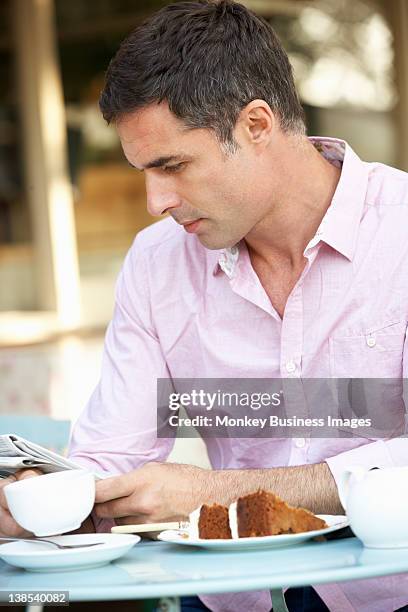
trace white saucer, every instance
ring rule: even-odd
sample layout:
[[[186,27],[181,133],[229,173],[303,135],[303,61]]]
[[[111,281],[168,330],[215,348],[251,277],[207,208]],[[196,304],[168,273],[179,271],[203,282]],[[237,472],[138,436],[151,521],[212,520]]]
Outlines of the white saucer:
[[[329,525],[327,528],[311,531],[301,533],[232,539],[207,539],[193,538],[189,537],[188,532],[181,530],[171,530],[160,533],[158,537],[161,541],[189,546],[197,546],[208,549],[217,550],[258,550],[268,548],[280,548],[295,545],[313,538],[317,536],[322,536],[348,526],[348,520],[346,516],[340,515],[316,515]]]
[[[100,545],[87,548],[59,550],[45,543],[13,542],[0,545],[0,558],[11,565],[31,571],[63,571],[102,566],[126,554],[134,545],[140,541],[140,537],[136,535],[103,533],[95,533],[91,534],[65,535],[46,538],[61,544],[83,544],[97,542],[101,542]]]

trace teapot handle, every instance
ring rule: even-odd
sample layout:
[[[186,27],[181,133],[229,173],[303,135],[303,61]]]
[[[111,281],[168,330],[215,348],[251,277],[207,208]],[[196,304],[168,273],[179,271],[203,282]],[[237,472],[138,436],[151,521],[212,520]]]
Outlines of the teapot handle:
[[[365,476],[369,470],[365,466],[356,465],[355,466],[351,466],[346,470],[345,470],[341,476],[340,483],[338,490],[340,501],[344,509],[347,511],[347,500],[349,492],[350,486],[350,480],[353,475],[356,481],[356,482],[360,482]]]

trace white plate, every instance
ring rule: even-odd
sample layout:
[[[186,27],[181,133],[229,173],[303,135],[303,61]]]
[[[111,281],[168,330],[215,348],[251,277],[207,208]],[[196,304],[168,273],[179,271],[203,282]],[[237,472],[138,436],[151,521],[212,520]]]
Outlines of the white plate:
[[[129,551],[134,545],[140,541],[140,536],[134,535],[99,533],[89,534],[67,535],[46,538],[61,544],[83,544],[97,542],[101,542],[100,545],[87,548],[59,550],[46,544],[23,542],[13,542],[0,545],[0,558],[11,565],[31,571],[60,571],[73,570],[100,566],[120,557]]]
[[[158,535],[158,539],[169,543],[173,543],[190,546],[199,546],[207,549],[230,550],[241,550],[271,548],[277,548],[295,545],[315,537],[327,534],[348,526],[348,520],[346,516],[340,515],[316,515],[323,520],[330,526],[324,529],[317,530],[293,534],[287,534],[257,537],[253,537],[234,539],[210,539],[190,538],[187,531],[177,530],[164,531]]]

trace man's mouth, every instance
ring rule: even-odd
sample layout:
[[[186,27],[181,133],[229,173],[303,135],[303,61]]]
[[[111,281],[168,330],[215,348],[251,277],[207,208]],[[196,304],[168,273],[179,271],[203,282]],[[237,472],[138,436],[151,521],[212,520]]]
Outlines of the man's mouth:
[[[197,230],[199,226],[202,219],[200,217],[199,219],[191,221],[186,221],[182,223],[181,224],[188,233],[195,233]]]

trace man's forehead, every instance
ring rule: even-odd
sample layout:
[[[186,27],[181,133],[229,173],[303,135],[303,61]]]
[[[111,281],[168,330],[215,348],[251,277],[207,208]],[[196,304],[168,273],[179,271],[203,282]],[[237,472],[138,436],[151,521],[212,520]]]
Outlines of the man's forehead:
[[[201,156],[203,151],[214,154],[213,147],[219,148],[219,143],[214,133],[208,128],[190,128],[180,119],[171,112],[167,103],[152,104],[136,111],[129,113],[119,120],[116,125],[124,153],[131,165],[139,169],[163,166],[167,163],[183,161]]]
[[[160,139],[167,140],[172,137],[177,137],[184,133],[186,129],[182,121],[173,114],[168,107],[167,103],[152,104],[127,114],[118,121],[116,127],[122,143],[131,143],[137,140],[139,142],[144,139]]]

